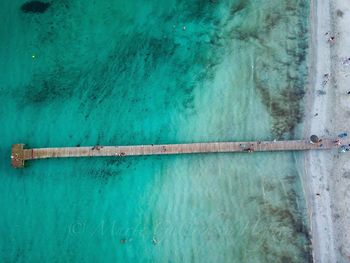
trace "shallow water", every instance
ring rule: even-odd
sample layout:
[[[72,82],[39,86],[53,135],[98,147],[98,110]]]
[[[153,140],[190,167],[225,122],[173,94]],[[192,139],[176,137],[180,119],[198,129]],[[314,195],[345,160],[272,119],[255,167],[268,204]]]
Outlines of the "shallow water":
[[[200,155],[148,157],[44,160],[32,162],[23,170],[11,169],[9,162],[11,144],[22,142],[31,147],[93,145],[115,145],[263,139],[290,138],[296,135],[302,115],[301,105],[306,71],[308,7],[306,0],[261,1],[158,1],[53,1],[47,11],[41,14],[20,12],[22,1],[6,0],[1,11],[0,44],[0,119],[3,124],[1,132],[0,236],[1,258],[4,262],[235,262],[305,262],[311,259],[304,201],[299,178],[298,154],[285,153]]]

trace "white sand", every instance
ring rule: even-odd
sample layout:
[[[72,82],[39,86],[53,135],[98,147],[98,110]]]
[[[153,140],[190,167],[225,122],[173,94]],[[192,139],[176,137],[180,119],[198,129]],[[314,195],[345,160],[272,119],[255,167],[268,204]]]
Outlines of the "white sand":
[[[343,131],[350,131],[350,95],[345,94],[350,90],[350,64],[345,66],[342,62],[346,57],[350,57],[350,0],[311,0],[311,20],[312,26],[310,84],[306,98],[306,119],[311,121],[306,124],[305,135],[315,134],[326,137],[335,137]],[[305,187],[310,217],[314,262],[350,262],[350,153],[340,154],[336,151],[311,151],[306,154],[305,161]],[[335,36],[335,42],[329,44],[328,40],[330,36]],[[323,74],[330,73],[330,79],[325,83],[327,79]],[[320,95],[320,90],[324,91],[325,95]],[[327,36],[325,32],[330,32]]]

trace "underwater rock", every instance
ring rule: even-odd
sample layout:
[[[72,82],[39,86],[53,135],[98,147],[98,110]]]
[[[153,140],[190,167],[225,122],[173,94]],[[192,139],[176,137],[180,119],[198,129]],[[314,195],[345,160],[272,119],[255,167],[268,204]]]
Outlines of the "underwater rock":
[[[25,3],[21,6],[21,10],[25,13],[44,13],[51,4],[39,1],[30,1]]]

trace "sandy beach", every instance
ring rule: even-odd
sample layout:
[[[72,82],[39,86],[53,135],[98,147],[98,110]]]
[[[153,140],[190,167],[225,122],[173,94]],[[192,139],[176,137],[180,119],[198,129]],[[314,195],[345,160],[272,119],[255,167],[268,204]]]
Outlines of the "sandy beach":
[[[316,134],[322,137],[335,137],[340,133],[349,131],[350,104],[349,103],[350,97],[347,93],[350,89],[350,64],[347,60],[350,56],[350,39],[349,35],[350,13],[349,3],[341,0],[330,1],[322,0],[320,1],[311,1],[311,31],[309,87],[306,98],[306,118],[305,135]],[[349,237],[350,227],[350,181],[350,165],[347,161],[350,156],[346,153],[341,154],[336,151],[309,151],[305,157],[305,187],[311,225],[311,230],[314,262],[350,262],[350,241]]]

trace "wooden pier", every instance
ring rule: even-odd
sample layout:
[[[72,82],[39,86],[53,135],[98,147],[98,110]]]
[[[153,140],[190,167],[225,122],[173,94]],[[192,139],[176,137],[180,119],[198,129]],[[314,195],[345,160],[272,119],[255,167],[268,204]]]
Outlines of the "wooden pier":
[[[317,150],[323,150],[327,149],[338,148],[342,145],[350,145],[350,140],[344,140],[340,141],[336,139],[324,139],[320,142],[316,143],[312,143],[308,140],[269,141],[237,142],[218,142],[200,143],[178,144],[146,145],[124,146],[102,146],[80,147],[43,148],[24,149],[24,144],[14,144],[12,147],[11,162],[13,167],[20,168],[24,167],[25,161],[30,160],[50,158],[83,157],[114,156],[126,156],[149,155],[183,154],[206,153],[218,153],[241,152],[251,153],[255,152],[276,151],[294,151]]]

